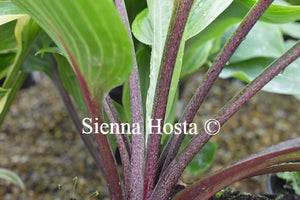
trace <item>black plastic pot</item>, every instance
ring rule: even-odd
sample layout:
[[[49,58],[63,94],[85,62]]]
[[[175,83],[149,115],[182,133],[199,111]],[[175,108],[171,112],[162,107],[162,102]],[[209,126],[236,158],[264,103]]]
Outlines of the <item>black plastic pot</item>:
[[[267,189],[270,194],[281,194],[285,193],[286,189],[285,190],[284,186],[286,183],[286,181],[285,180],[280,178],[275,174],[268,174],[267,179]]]

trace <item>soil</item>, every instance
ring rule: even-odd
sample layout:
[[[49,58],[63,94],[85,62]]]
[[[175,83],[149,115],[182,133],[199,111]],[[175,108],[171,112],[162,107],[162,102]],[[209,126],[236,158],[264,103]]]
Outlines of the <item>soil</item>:
[[[46,77],[38,85],[19,92],[0,130],[0,168],[7,168],[17,173],[25,183],[26,189],[23,191],[9,183],[0,179],[0,199],[7,200],[42,200],[91,199],[107,199],[108,192],[103,179],[75,131],[59,96],[52,84]],[[206,174],[218,169],[241,158],[278,142],[292,138],[299,137],[300,129],[300,101],[294,97],[260,92],[236,114],[213,140],[218,144],[219,148],[214,164]],[[207,98],[205,103],[200,110],[195,120],[198,124],[203,123],[214,115],[219,108],[238,91],[244,86],[240,81],[218,80]],[[234,189],[258,194],[266,193],[265,176],[259,176],[229,186]],[[197,74],[187,81],[182,100],[184,106],[201,79],[202,75]],[[191,182],[202,177],[183,176],[184,182]],[[101,193],[96,198],[93,193],[97,190]],[[78,184],[75,183],[74,177],[78,177]],[[62,185],[62,189],[58,190],[58,185]]]
[[[219,197],[215,197],[210,200],[300,200],[300,197],[290,194],[282,195],[261,194],[257,195],[252,195],[254,194],[236,192],[228,191],[230,192],[226,192]]]

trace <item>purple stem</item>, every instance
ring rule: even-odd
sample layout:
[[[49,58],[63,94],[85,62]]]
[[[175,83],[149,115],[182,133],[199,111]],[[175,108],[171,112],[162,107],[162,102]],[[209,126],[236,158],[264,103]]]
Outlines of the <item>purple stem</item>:
[[[220,125],[221,126],[225,124],[243,105],[259,91],[272,79],[283,70],[291,63],[295,60],[300,56],[300,41],[298,41],[293,47],[278,59],[274,62],[263,72],[255,79],[250,83],[222,108],[218,113],[215,119],[219,121]],[[208,141],[212,136],[208,134],[202,129],[200,134],[194,137],[181,153],[172,161],[161,177],[152,195],[152,199],[156,199],[159,198],[163,200],[167,199],[172,189],[175,185],[178,179],[186,167],[189,163],[199,151]],[[215,131],[217,127],[214,126],[210,128]]]
[[[112,115],[113,118],[115,123],[120,124],[121,124],[121,120],[120,119],[117,111],[110,96],[108,94],[105,99],[105,100],[109,107],[110,108],[104,111],[109,112],[111,112],[108,114]],[[126,150],[128,153],[129,159],[131,156],[132,149],[130,141],[126,134],[121,134],[121,138],[123,141],[125,145],[126,149]]]
[[[232,35],[214,62],[212,66],[208,71],[203,79],[200,87],[196,90],[196,94],[193,96],[180,119],[179,123],[187,122],[187,124],[191,123],[210,89],[230,58],[254,25],[260,17],[274,0],[259,0],[249,12],[243,20],[239,26]],[[164,162],[163,171],[164,171],[171,161],[174,159],[178,152],[180,146],[186,134],[181,134],[177,135],[173,134],[165,147],[159,162],[160,167]]]
[[[185,199],[195,199],[204,200],[208,199],[217,192],[229,185],[239,180],[249,177],[253,176],[257,173],[260,173],[268,168],[280,163],[294,161],[299,159],[299,154],[290,154],[300,150],[300,138],[297,138],[284,142],[253,155],[233,165],[211,175],[193,184],[182,191],[175,196],[174,200]]]
[[[119,174],[117,169],[117,165],[108,140],[107,136],[100,133],[101,134],[94,134],[97,142],[100,155],[103,162],[103,169],[109,190],[111,199],[116,200],[122,200],[123,198]],[[98,118],[98,124],[100,127],[103,121],[99,115],[101,110],[95,98],[92,98],[86,82],[79,68],[75,59],[65,43],[63,39],[61,39],[59,33],[57,34],[61,41],[66,51],[73,66],[80,84],[81,88],[84,98],[89,114],[94,124],[96,118]]]
[[[296,171],[300,171],[300,164],[298,163],[285,163],[283,164],[275,165],[261,170],[250,176],[250,177],[254,176],[265,175],[263,174],[274,173],[283,172],[290,171],[288,172]],[[249,178],[248,176],[247,178]]]
[[[157,120],[161,120],[160,125],[161,127],[164,123],[165,115],[169,92],[171,82],[174,68],[179,48],[183,34],[186,23],[192,6],[194,1],[192,0],[182,0],[178,1],[174,1],[174,6],[171,18],[163,53],[162,58],[157,85],[155,92],[153,111],[152,117],[154,126],[159,125]],[[144,199],[149,199],[154,187],[157,174],[157,164],[161,139],[160,129],[159,131],[157,128],[152,128],[151,133],[149,139],[149,145],[147,151],[146,163],[145,180]]]
[[[132,75],[131,75],[129,84],[130,84],[131,107],[132,119],[132,123],[140,124],[139,125],[141,132],[138,134],[132,134],[132,149],[131,163],[132,167],[131,174],[131,185],[129,193],[129,199],[135,200],[139,200],[143,199],[144,179],[145,162],[144,158],[145,154],[145,146],[144,125],[142,105],[139,82],[138,74],[138,70],[136,64],[136,60],[134,66]]]
[[[97,166],[102,172],[104,174],[103,169],[103,165],[100,155],[99,157],[99,153],[92,143],[92,141],[88,135],[82,134],[82,125],[72,101],[67,91],[63,85],[62,81],[59,74],[57,63],[53,55],[51,55],[52,64],[53,72],[53,78],[55,83],[66,107],[77,132],[81,138],[85,145],[95,162]]]
[[[116,0],[115,3],[124,23],[125,23],[133,48],[133,70],[129,82],[131,102],[131,107],[132,123],[138,124],[141,132],[138,134],[132,134],[132,149],[131,164],[130,185],[128,199],[137,200],[143,200],[144,181],[145,159],[144,161],[145,149],[144,122],[143,115],[142,100],[140,88],[139,76],[136,58],[132,36],[128,18],[125,5],[124,0]]]
[[[117,133],[121,131],[116,129],[118,127],[114,126],[114,135],[116,139],[117,145],[120,152],[120,153],[122,164],[124,179],[124,199],[128,199],[127,198],[130,182],[129,180],[130,176],[130,171],[131,167],[130,162],[130,157],[125,143],[122,137],[123,134],[119,134]],[[112,123],[118,123],[113,113],[115,113],[116,112],[113,104],[112,101],[109,96],[107,96],[104,101],[103,106],[108,118],[111,124]]]

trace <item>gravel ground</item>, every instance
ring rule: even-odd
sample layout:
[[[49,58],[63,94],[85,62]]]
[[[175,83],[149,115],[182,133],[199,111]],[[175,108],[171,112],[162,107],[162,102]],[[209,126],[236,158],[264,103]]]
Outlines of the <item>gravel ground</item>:
[[[25,191],[21,191],[16,187],[0,179],[0,199],[7,200],[20,200],[34,199],[38,200],[63,199],[103,199],[108,194],[104,181],[74,130],[59,96],[49,80],[45,79],[38,85],[22,91],[18,95],[5,121],[0,130],[0,168],[7,168],[19,174],[26,186]],[[219,147],[215,162],[210,171],[218,169],[245,156],[258,151],[268,146],[290,138],[299,137],[300,129],[300,101],[293,97],[260,92],[233,117],[213,140]],[[198,124],[212,117],[219,108],[238,91],[243,87],[242,82],[218,80],[199,112],[195,120]],[[262,193],[266,192],[264,176],[242,181],[231,186],[239,190],[256,193]],[[202,75],[197,74],[187,81],[183,97],[183,103],[191,96],[192,92],[198,85]],[[96,190],[100,191],[100,196],[88,198]],[[200,177],[184,177],[187,182]],[[74,177],[78,177],[78,185],[74,183]],[[62,184],[62,190],[58,190],[58,184]],[[74,184],[75,185],[75,196],[73,197]]]
[[[21,194],[16,187],[8,185],[4,182],[0,182],[0,199],[7,200],[11,199],[26,200],[34,199],[39,200],[68,199],[74,197],[83,199],[89,197],[96,190],[101,190],[101,194],[98,199],[103,199],[102,196],[107,196],[107,192],[103,179],[93,163],[92,159],[84,148],[82,141],[76,134],[71,122],[56,90],[50,81],[46,79],[41,84],[19,92],[15,101],[1,128],[0,135],[0,158],[1,162],[0,167],[9,169],[19,174],[25,184],[26,188]],[[78,183],[76,186],[74,178],[78,176]],[[62,184],[62,190],[58,190],[58,184]],[[75,193],[79,195],[73,195],[73,190],[75,184]]]

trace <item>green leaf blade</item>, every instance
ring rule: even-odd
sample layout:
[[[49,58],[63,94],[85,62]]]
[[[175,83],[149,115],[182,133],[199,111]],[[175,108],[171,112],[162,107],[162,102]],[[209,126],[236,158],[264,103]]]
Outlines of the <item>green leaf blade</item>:
[[[24,12],[22,11],[9,0],[1,0],[0,3],[0,25],[2,25],[14,20],[18,19],[18,18],[26,16]]]
[[[253,58],[260,57],[265,57],[276,58],[280,56],[284,53],[285,49],[284,47],[284,43],[279,27],[276,25],[262,22],[258,22],[249,33],[246,38],[238,48],[230,59],[230,63],[234,63]],[[226,38],[230,37],[231,33],[223,37],[225,44]],[[233,29],[227,32],[233,32],[234,28]]]
[[[46,1],[38,0],[13,0],[16,4],[29,13],[32,18],[37,21],[40,26],[45,30],[58,46],[67,55],[69,60],[74,59],[80,71],[88,85],[89,90],[94,98],[101,98],[104,94],[114,87],[121,84],[130,76],[132,64],[132,46],[125,27],[113,3],[108,0],[95,1],[91,0],[81,0],[77,1],[61,0]]]
[[[6,169],[0,168],[0,178],[4,179],[14,184],[22,189],[26,189],[25,188],[24,184],[18,175],[11,171]]]
[[[194,158],[191,162],[187,167],[184,172],[189,174],[192,175],[198,175],[204,172],[210,167],[214,160],[214,158],[217,152],[218,147],[217,144],[216,144],[212,142],[208,142],[199,152]]]
[[[209,25],[217,16],[221,13],[231,4],[233,0],[225,0],[227,1],[221,0],[213,0],[215,1],[208,0],[204,1],[202,0],[198,0],[197,2],[196,0],[192,8],[185,30],[185,40],[186,40],[196,35]]]
[[[274,3],[266,10],[266,11],[263,16],[262,14],[261,20],[271,23],[285,23],[298,20],[300,19],[300,6],[290,5],[278,5]],[[244,9],[248,10],[249,9],[256,3],[256,0],[236,0],[234,1],[238,2],[241,6],[242,11]]]

